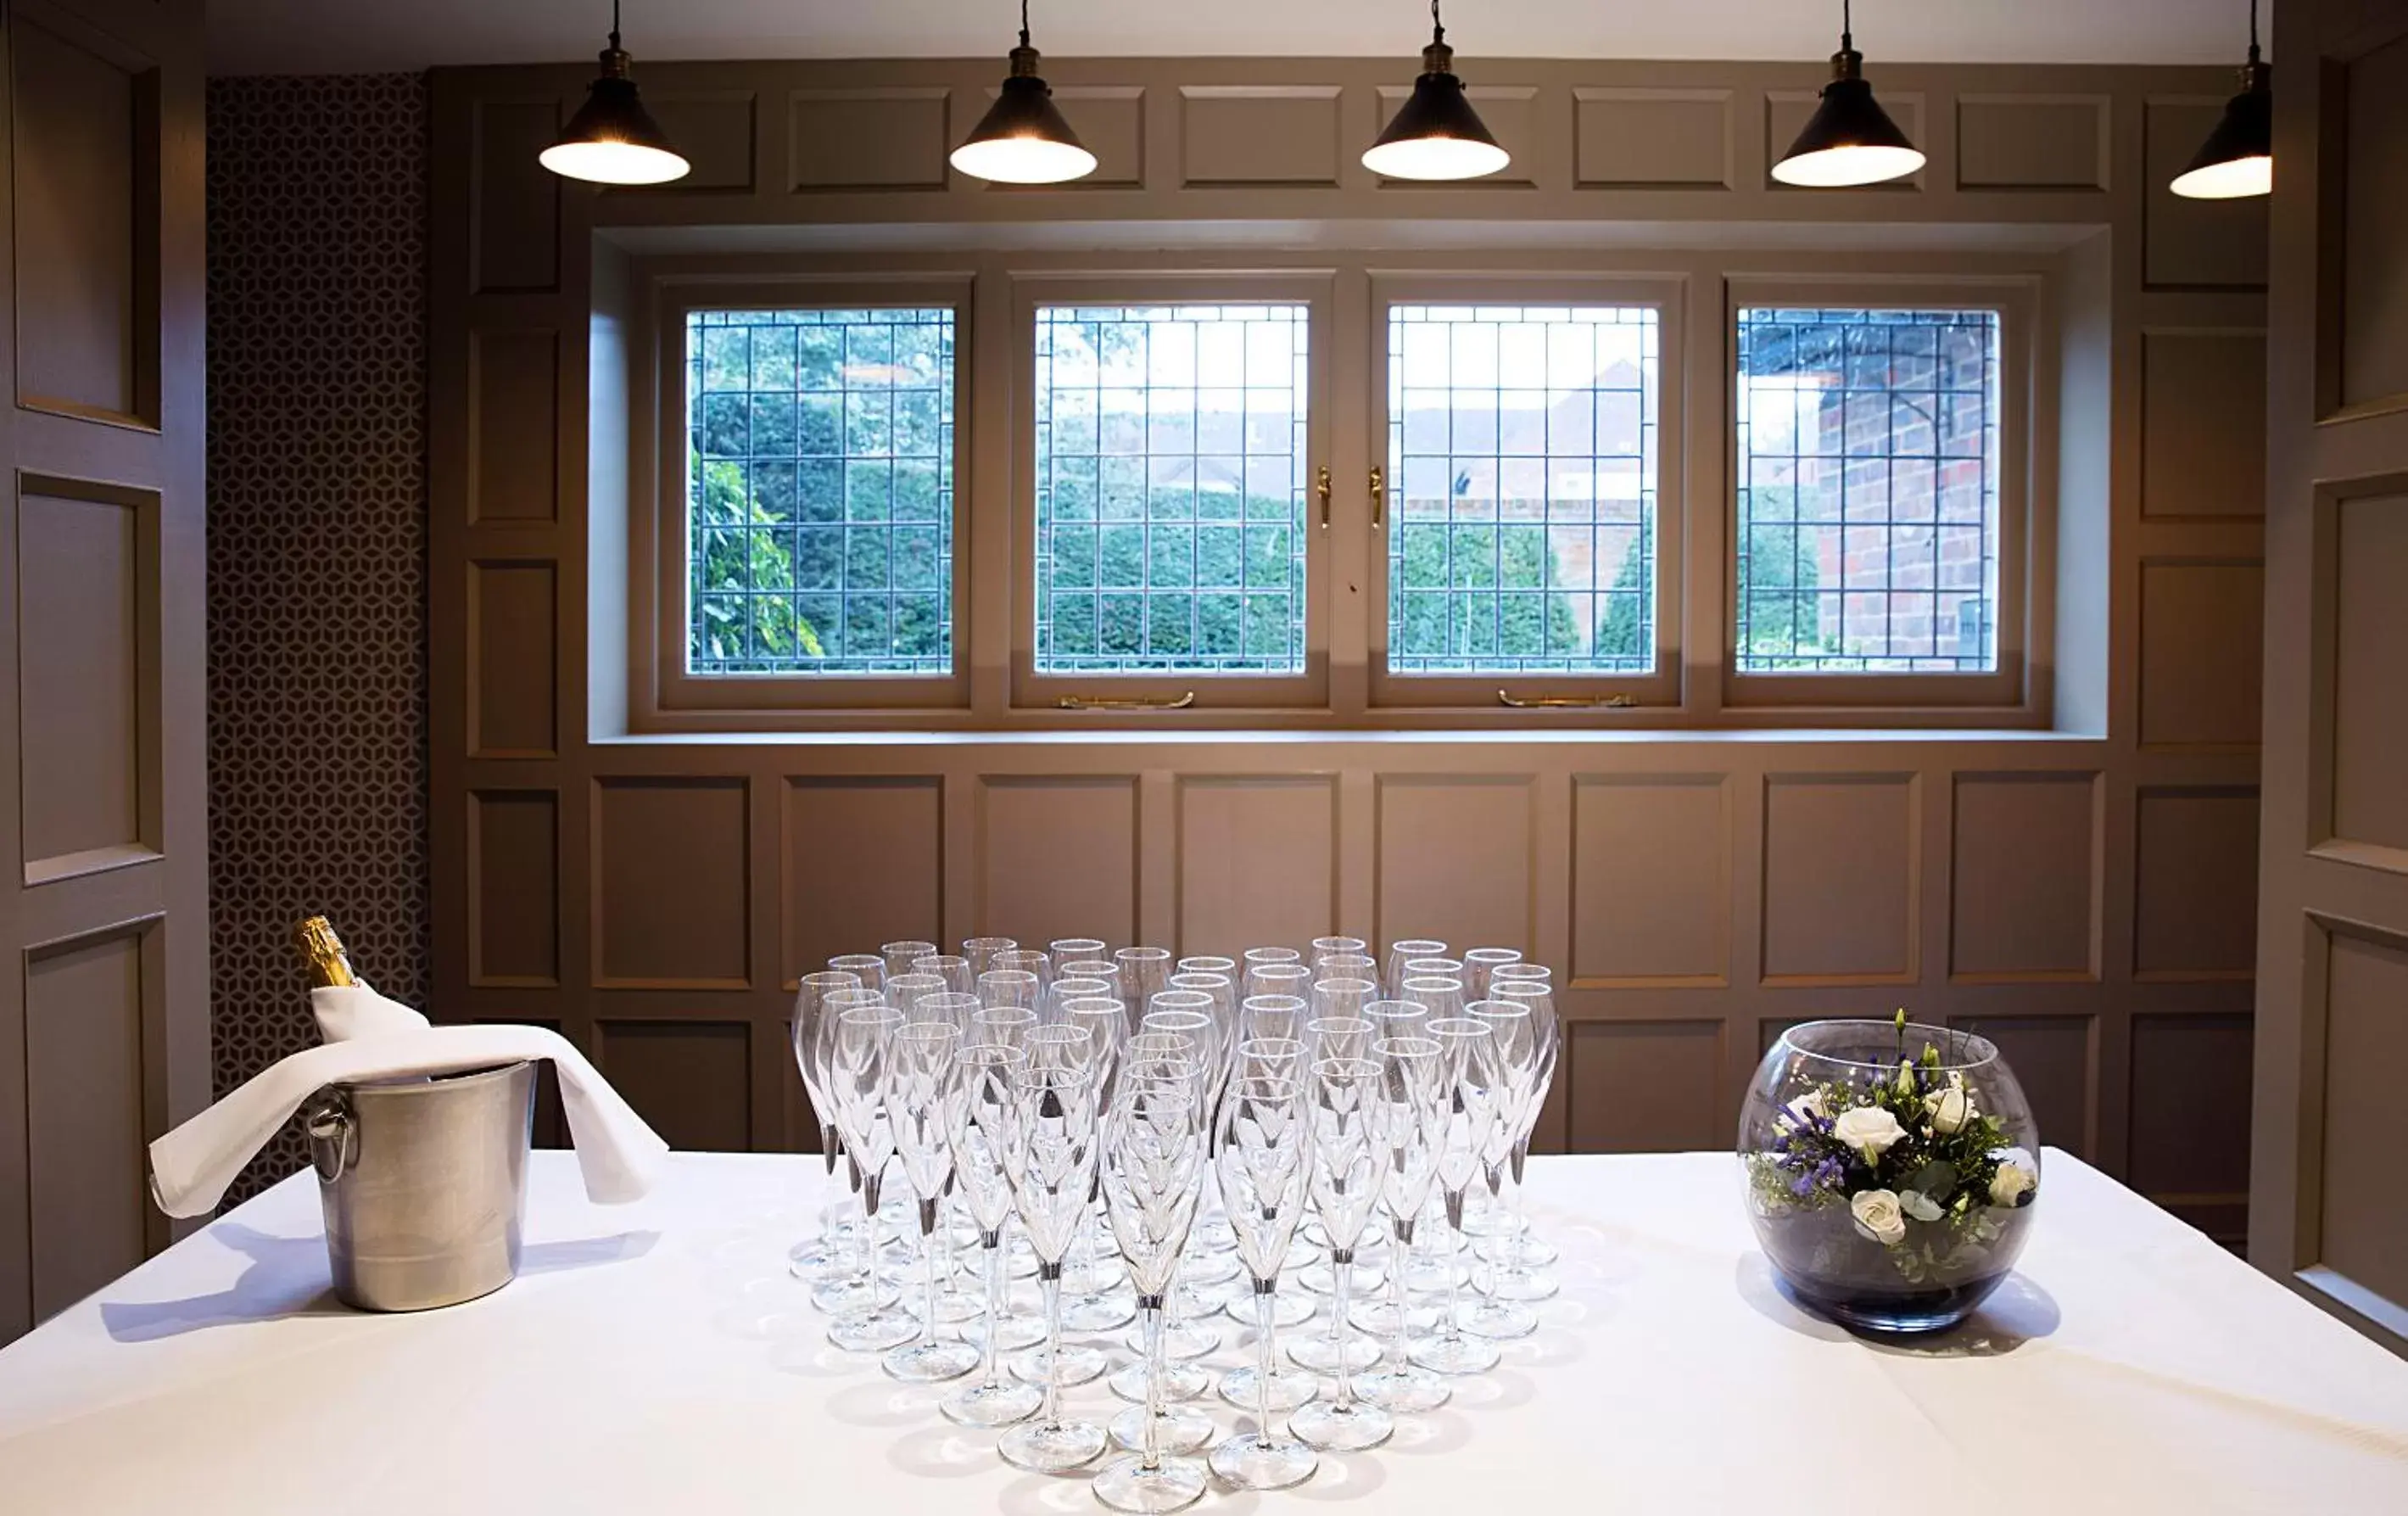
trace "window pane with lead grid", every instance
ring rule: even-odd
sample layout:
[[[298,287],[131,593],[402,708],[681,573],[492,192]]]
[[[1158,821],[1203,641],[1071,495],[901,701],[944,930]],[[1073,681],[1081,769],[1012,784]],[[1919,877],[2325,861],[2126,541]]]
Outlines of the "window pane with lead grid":
[[[1035,313],[1036,669],[1040,673],[1297,674],[1306,665],[1306,492],[1310,308],[1304,304],[1045,307]]]
[[[1744,672],[1994,671],[2000,540],[1999,317],[1994,310],[1748,308],[1738,312],[1736,414],[1738,671]]]
[[[1653,308],[1398,305],[1389,310],[1387,401],[1390,484],[1388,669],[1401,674],[1652,672],[1655,663],[1659,315]]]
[[[686,319],[689,671],[696,674],[948,675],[953,668],[955,312],[949,309],[692,310]]]

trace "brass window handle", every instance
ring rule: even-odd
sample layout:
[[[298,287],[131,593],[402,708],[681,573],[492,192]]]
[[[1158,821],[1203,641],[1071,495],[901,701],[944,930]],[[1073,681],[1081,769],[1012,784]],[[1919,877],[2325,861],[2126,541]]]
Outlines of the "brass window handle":
[[[1498,688],[1498,697],[1500,704],[1516,709],[1616,709],[1636,707],[1639,703],[1637,698],[1627,693],[1592,696],[1550,696],[1517,698],[1503,688]]]
[[[1118,698],[1067,695],[1059,697],[1057,703],[1059,709],[1069,711],[1140,711],[1184,709],[1193,705],[1197,698],[1192,689],[1177,697],[1137,697]]]
[[[1319,526],[1326,530],[1331,525],[1331,470],[1326,464],[1318,468],[1316,488],[1319,509]]]
[[[1372,509],[1371,527],[1375,532],[1383,528],[1386,487],[1383,467],[1375,465],[1370,469],[1369,478],[1369,491]]]

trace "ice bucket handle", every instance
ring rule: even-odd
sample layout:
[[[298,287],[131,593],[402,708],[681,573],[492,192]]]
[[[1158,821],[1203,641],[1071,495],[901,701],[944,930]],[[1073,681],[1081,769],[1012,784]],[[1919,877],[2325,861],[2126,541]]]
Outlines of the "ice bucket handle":
[[[338,1091],[324,1091],[304,1119],[312,1162],[322,1185],[331,1185],[339,1180],[356,1157],[357,1124],[347,1102]]]

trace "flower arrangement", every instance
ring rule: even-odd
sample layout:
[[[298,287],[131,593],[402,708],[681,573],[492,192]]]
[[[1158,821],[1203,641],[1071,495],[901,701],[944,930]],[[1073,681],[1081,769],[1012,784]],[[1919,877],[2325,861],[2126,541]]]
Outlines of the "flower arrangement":
[[[2005,1230],[2008,1215],[2034,1202],[2038,1169],[1990,1105],[1989,1094],[1959,1070],[1942,1071],[1942,1051],[1928,1041],[1914,1055],[1906,1050],[1906,1012],[1898,1011],[1896,1066],[1818,1081],[1779,1107],[1763,1145],[1744,1154],[1753,1207],[1761,1221],[1844,1207],[1856,1235],[1880,1246],[1899,1275],[1910,1283],[1939,1282],[1978,1272]]]

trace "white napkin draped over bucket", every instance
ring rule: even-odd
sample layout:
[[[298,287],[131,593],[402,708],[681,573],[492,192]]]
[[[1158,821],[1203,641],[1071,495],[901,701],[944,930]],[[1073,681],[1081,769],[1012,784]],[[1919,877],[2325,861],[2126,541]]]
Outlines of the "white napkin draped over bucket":
[[[416,1011],[358,986],[314,989],[312,1007],[326,1042],[275,1064],[150,1145],[152,1190],[157,1204],[171,1217],[191,1217],[213,1210],[243,1167],[310,1095],[328,1085],[451,1074],[527,1061],[550,1060],[555,1067],[564,1108],[589,1200],[609,1206],[642,1198],[661,1173],[668,1147],[570,1043],[548,1029],[521,1025],[432,1026]]]

